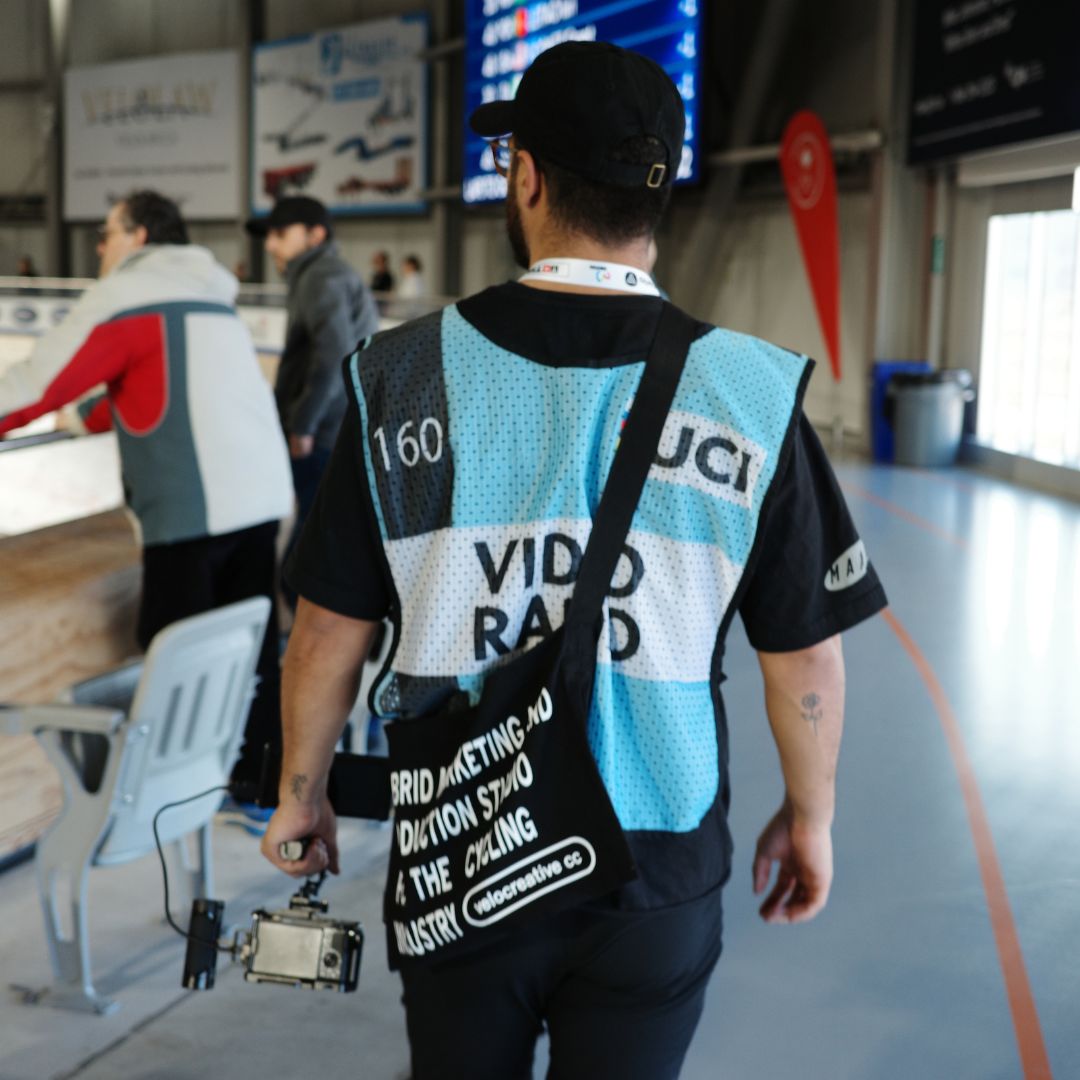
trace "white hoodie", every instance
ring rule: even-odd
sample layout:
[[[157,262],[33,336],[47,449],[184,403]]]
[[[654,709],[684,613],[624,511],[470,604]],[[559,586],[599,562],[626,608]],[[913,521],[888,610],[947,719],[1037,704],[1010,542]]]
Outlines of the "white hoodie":
[[[205,248],[188,245],[142,247],[84,293],[61,325],[41,337],[29,359],[0,375],[0,434],[56,409],[104,383],[107,397],[79,408],[88,431],[103,431],[116,422],[127,500],[140,521],[147,545],[226,533],[283,517],[291,510],[292,494],[288,455],[270,389],[262,375],[249,334],[233,309],[238,283]]]

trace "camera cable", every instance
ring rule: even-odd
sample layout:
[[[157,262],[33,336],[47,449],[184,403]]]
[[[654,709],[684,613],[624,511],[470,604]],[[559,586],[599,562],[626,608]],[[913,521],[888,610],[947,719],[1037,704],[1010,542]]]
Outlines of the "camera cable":
[[[216,940],[210,941],[194,935],[178,926],[172,918],[169,901],[169,883],[167,867],[158,829],[158,820],[165,811],[194,802],[217,792],[229,792],[229,785],[219,785],[187,798],[162,805],[155,814],[152,821],[152,828],[163,876],[165,913],[168,924],[181,936],[188,940],[204,945],[213,945],[218,951],[232,955],[236,955],[236,944],[224,945]],[[311,901],[315,900],[321,887],[327,876],[327,871],[323,870],[318,876],[309,878],[298,890],[298,894]],[[306,850],[309,839],[299,840],[300,852],[297,857],[301,857]]]
[[[190,934],[175,923],[170,912],[169,899],[169,883],[166,863],[158,829],[158,820],[164,811],[194,802],[216,792],[229,792],[228,785],[219,785],[191,797],[162,805],[155,814],[152,823],[153,834],[162,869],[164,885],[164,903],[167,922],[176,932],[186,939],[205,945],[211,945],[220,952],[235,954],[235,945],[222,945],[217,940],[209,941]]]

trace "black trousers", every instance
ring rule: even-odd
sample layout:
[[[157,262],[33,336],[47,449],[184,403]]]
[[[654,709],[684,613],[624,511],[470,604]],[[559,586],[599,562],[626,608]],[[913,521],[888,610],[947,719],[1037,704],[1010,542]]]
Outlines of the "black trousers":
[[[411,967],[401,971],[412,1062],[412,1080],[531,1080],[535,1043],[545,1023],[550,1036],[550,1080],[676,1080],[703,1008],[705,988],[721,952],[722,918],[720,888],[693,902],[653,912],[619,912],[588,905],[559,915],[472,956],[432,967]]]
[[[279,636],[275,603],[277,522],[270,522],[234,532],[170,544],[147,545],[143,551],[143,589],[137,629],[138,644],[145,650],[156,633],[174,621],[251,597],[266,596],[271,600],[271,612],[256,669],[261,681],[247,721],[240,757],[233,771],[233,781],[247,785],[257,785],[265,743],[279,749],[281,744]]]

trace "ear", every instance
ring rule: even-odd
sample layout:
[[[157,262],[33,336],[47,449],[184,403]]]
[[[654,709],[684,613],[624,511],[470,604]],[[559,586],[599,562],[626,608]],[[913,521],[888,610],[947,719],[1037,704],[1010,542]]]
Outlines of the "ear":
[[[148,231],[145,226],[139,225],[134,229],[132,234],[134,238],[137,247],[141,247],[146,245],[148,241]]]
[[[311,227],[309,234],[310,239],[314,241],[313,246],[318,246],[324,243],[328,238],[328,234],[326,228],[321,225],[316,225]]]
[[[515,156],[517,160],[516,185],[525,205],[531,208],[535,208],[539,202],[544,186],[544,179],[534,157],[529,151],[522,149],[517,151]]]

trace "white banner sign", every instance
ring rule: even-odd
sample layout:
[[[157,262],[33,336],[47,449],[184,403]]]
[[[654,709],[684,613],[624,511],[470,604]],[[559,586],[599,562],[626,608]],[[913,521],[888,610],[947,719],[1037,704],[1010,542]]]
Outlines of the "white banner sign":
[[[175,199],[188,219],[229,219],[240,215],[239,172],[241,137],[239,117],[240,66],[238,54],[231,50],[177,55],[65,71],[64,151],[65,159],[64,217],[68,220],[102,220],[113,201],[134,189],[149,188]]]
[[[300,194],[314,196],[338,214],[419,211],[426,207],[420,192],[427,186],[427,107],[426,64],[416,56],[428,43],[428,19],[424,13],[372,21],[255,47],[253,62],[252,211],[266,214],[278,197]]]

